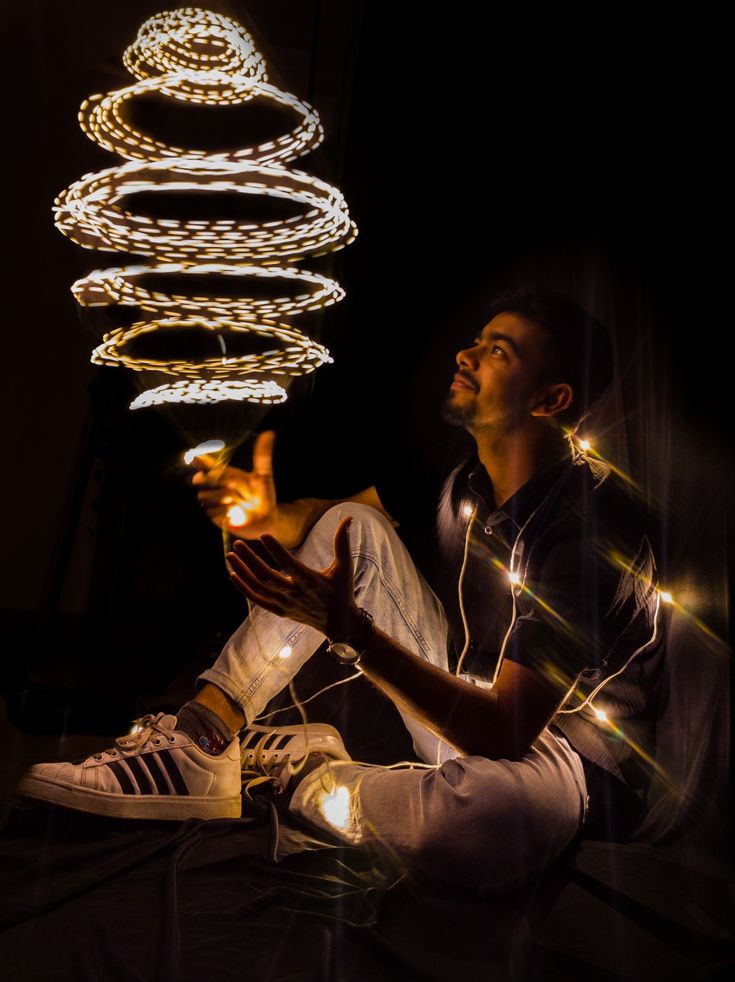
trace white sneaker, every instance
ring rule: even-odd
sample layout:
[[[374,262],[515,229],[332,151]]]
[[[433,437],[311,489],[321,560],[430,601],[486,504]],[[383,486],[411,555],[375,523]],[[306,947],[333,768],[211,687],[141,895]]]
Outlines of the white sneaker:
[[[42,763],[33,765],[19,781],[17,794],[81,811],[118,818],[169,820],[239,818],[242,812],[240,743],[237,735],[221,755],[213,756],[200,749],[189,735],[176,729],[177,717],[161,712],[156,715],[147,714],[135,721],[131,733],[115,739],[116,747],[94,754],[80,762]]]
[[[262,783],[270,781],[276,794],[287,790],[293,778],[300,774],[310,754],[320,753],[331,759],[351,761],[339,732],[332,726],[322,723],[308,723],[289,726],[271,727],[252,724],[240,732],[242,779],[242,793],[250,798],[250,789]]]

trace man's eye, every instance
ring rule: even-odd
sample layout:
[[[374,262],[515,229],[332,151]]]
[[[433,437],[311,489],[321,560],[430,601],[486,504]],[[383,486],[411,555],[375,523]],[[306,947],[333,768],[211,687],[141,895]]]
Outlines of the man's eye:
[[[493,353],[497,350],[505,357],[505,350],[496,343],[491,344],[491,352]],[[482,338],[476,337],[473,342],[475,345],[482,344]]]

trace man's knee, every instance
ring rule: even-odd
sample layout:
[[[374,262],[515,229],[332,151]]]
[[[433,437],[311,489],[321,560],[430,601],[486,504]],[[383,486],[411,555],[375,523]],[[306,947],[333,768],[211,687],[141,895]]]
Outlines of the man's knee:
[[[379,525],[392,531],[393,527],[388,519],[382,512],[370,505],[364,503],[347,501],[338,503],[329,508],[315,524],[312,528],[324,531],[331,529],[335,530],[341,521],[348,516],[352,516],[350,527],[351,534],[360,524]]]
[[[484,890],[500,893],[513,891],[541,872],[561,851],[574,834],[574,814],[567,815],[566,797],[559,788],[555,795],[550,787],[543,793],[535,793],[516,780],[509,780],[502,766],[483,758],[466,757],[446,760],[431,776],[436,783],[425,800],[427,807],[424,823],[416,839],[416,861],[422,869],[444,879],[454,879]]]

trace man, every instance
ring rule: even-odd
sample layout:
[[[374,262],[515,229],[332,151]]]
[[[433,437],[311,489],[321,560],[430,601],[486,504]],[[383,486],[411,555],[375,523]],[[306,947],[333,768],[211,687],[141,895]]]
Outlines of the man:
[[[398,865],[482,890],[512,890],[537,874],[576,837],[596,807],[629,809],[636,800],[633,762],[640,753],[642,730],[629,734],[628,725],[650,718],[650,684],[661,652],[655,566],[642,518],[610,469],[579,452],[569,437],[611,381],[610,342],[602,326],[568,298],[549,292],[520,290],[496,298],[481,333],[456,355],[457,371],[441,415],[472,435],[477,450],[457,465],[448,460],[437,501],[419,485],[410,503],[433,540],[432,586],[416,566],[394,526],[411,525],[405,494],[411,476],[384,473],[374,486],[342,502],[311,499],[278,506],[272,476],[272,434],[258,436],[252,473],[203,467],[194,480],[212,519],[221,525],[233,500],[258,504],[241,536],[258,537],[271,558],[267,563],[240,539],[229,556],[232,580],[253,606],[212,667],[196,679],[196,695],[174,716],[148,714],[117,746],[76,763],[34,765],[20,783],[20,792],[77,809],[122,817],[178,818],[239,816],[241,762],[252,777],[287,791],[290,815],[334,841],[375,844]],[[256,727],[256,716],[326,639],[334,656],[349,660],[396,705],[425,767],[391,768],[351,761],[336,731],[319,723],[303,727]],[[590,784],[597,790],[590,811]]]

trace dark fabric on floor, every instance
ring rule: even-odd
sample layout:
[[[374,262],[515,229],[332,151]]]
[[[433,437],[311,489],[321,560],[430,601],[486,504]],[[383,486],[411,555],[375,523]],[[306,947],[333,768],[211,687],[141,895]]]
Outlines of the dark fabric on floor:
[[[293,827],[289,829],[264,801],[248,819],[173,823],[112,820],[18,799],[3,804],[0,850],[1,885],[0,948],[5,977],[21,982],[40,979],[79,980],[264,980],[298,982],[313,980],[486,979],[531,980],[616,979],[694,982],[723,978],[726,966],[733,966],[733,899],[731,883],[722,876],[696,867],[693,857],[638,844],[579,842],[534,888],[509,898],[479,898],[407,875],[390,879],[373,871],[369,856],[360,849],[326,845]],[[273,862],[273,829],[280,828],[280,850],[299,849]]]

